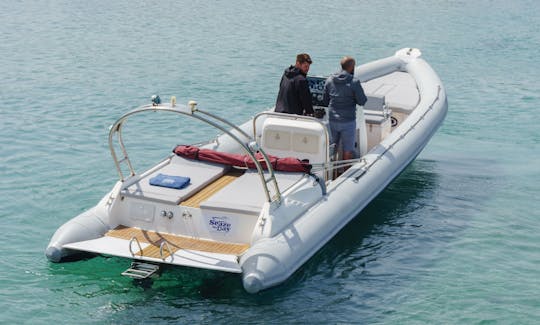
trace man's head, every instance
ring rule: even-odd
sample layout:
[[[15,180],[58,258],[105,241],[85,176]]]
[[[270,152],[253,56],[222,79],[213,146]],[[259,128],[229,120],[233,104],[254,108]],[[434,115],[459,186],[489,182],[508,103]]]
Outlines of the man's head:
[[[352,74],[354,72],[355,66],[355,59],[349,56],[346,56],[342,58],[340,62],[342,69]]]
[[[299,69],[305,74],[307,75],[308,72],[312,61],[309,55],[310,54],[304,53],[300,53],[302,54],[298,54],[296,58],[296,64],[295,66]]]

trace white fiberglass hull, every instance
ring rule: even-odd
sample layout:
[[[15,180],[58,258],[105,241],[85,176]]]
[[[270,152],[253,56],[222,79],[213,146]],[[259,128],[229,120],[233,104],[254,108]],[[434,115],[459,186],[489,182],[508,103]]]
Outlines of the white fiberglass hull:
[[[440,79],[427,63],[419,57],[419,50],[405,49],[397,52],[395,56],[369,63],[358,67],[355,73],[363,83],[396,72],[404,72],[414,79],[419,100],[407,117],[383,141],[371,148],[361,161],[350,168],[340,177],[327,183],[326,191],[313,184],[312,179],[308,177],[297,183],[298,193],[284,196],[283,202],[276,206],[265,206],[255,224],[249,248],[238,257],[233,255],[205,254],[198,252],[178,252],[167,258],[150,258],[133,255],[131,240],[127,251],[126,241],[113,240],[104,237],[105,233],[117,226],[118,222],[111,221],[115,212],[123,204],[119,201],[121,182],[92,209],[74,218],[57,230],[49,244],[46,254],[50,261],[57,262],[77,251],[83,251],[107,254],[152,262],[203,268],[242,274],[244,289],[252,293],[274,286],[286,280],[368,204],[377,195],[418,155],[444,120],[447,110],[446,94]],[[218,151],[235,152],[239,146],[226,135],[218,140]],[[168,206],[158,203],[156,212],[164,206],[179,216],[183,212],[178,205]],[[254,131],[250,120],[240,127],[248,134]]]
[[[415,78],[420,92],[420,102],[413,112],[404,123],[364,157],[368,166],[361,165],[353,166],[340,178],[344,179],[332,183],[328,188],[327,195],[304,215],[291,224],[282,232],[271,238],[266,238],[254,244],[248,252],[241,257],[244,287],[249,292],[254,293],[266,288],[274,286],[286,280],[353,218],[401,172],[422,150],[444,120],[447,110],[446,94],[441,82],[437,75],[423,59],[406,57],[402,54],[359,67],[355,74],[370,79],[379,75],[389,73],[395,70],[405,71]]]

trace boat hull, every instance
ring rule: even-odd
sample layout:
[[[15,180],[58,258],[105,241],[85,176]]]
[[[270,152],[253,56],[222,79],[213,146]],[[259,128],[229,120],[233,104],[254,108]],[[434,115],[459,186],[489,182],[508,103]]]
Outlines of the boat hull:
[[[251,247],[238,257],[231,255],[228,261],[217,256],[204,256],[217,262],[199,263],[186,263],[192,256],[177,256],[176,260],[163,258],[146,259],[151,262],[181,265],[219,270],[228,272],[241,273],[243,285],[247,292],[252,293],[283,283],[350,221],[355,217],[409,165],[422,150],[442,123],[447,113],[447,103],[445,90],[437,74],[420,56],[419,50],[405,49],[397,52],[394,56],[357,67],[355,75],[361,76],[363,83],[397,71],[406,73],[414,79],[419,97],[419,102],[406,118],[382,141],[369,150],[358,163],[352,166],[340,177],[328,183],[327,188],[322,184],[317,184],[310,176],[297,183],[298,192],[286,194],[281,204],[266,204],[258,218],[253,219],[255,227],[251,236]],[[93,208],[70,220],[56,231],[46,250],[46,257],[53,262],[59,262],[81,250],[98,253],[108,252],[113,255],[136,259],[145,259],[131,252],[132,241],[122,243],[115,249],[110,242],[119,241],[105,238],[107,233],[121,224],[113,216],[122,206],[121,181],[116,186]],[[238,144],[225,135],[203,147],[226,152],[238,152]],[[177,204],[158,202],[155,209],[172,211],[176,215],[182,215],[186,210]],[[253,121],[249,121],[239,127],[246,134],[253,134]],[[101,244],[107,245],[106,249],[96,249]],[[167,219],[160,218],[158,222],[167,223]]]
[[[342,180],[331,184],[325,197],[315,206],[274,237],[258,241],[248,252],[241,257],[241,264],[243,271],[243,284],[246,291],[253,293],[279,284],[285,281],[367,205],[416,158],[442,123],[447,113],[447,103],[445,91],[439,78],[429,65],[420,58],[410,58],[399,53],[394,57],[358,68],[357,75],[368,75],[372,77],[397,71],[404,71],[412,75],[418,84],[421,100],[417,107],[404,123],[364,157],[368,165],[358,164],[353,166],[342,176]]]

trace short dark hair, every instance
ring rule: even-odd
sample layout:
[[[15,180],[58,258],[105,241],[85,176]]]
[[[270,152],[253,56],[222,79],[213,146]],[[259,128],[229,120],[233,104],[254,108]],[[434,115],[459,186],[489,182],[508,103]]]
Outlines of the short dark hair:
[[[341,59],[340,63],[343,70],[347,70],[355,65],[356,63],[354,58],[349,56],[345,56]]]
[[[310,64],[312,63],[312,61],[308,53],[302,53],[297,55],[296,60],[298,63],[302,63],[307,62]]]

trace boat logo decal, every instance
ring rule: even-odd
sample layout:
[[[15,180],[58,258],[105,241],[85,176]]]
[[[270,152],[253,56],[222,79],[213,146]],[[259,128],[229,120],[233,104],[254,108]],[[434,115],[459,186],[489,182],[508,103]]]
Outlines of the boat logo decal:
[[[209,221],[209,226],[216,232],[228,233],[231,229],[232,224],[229,221],[227,217],[211,217]]]

